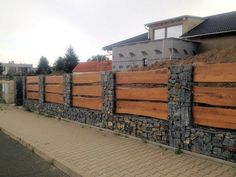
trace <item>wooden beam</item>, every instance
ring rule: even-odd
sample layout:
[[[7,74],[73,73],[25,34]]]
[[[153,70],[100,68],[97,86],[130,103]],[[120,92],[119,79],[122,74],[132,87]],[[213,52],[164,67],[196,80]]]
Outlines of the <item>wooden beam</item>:
[[[135,101],[117,101],[116,104],[116,113],[123,113],[130,114],[139,115],[156,118],[159,119],[167,120],[168,115],[167,110],[167,104],[165,103],[144,102],[143,101],[139,102]]]
[[[27,96],[26,94],[28,100],[29,99],[33,99],[38,100],[39,98],[39,93],[37,92],[27,92]]]
[[[72,83],[75,84],[86,84],[97,83],[101,82],[101,73],[99,72],[96,72],[92,73],[76,73],[72,75]]]
[[[26,90],[29,91],[39,91],[39,85],[38,84],[36,85],[32,85],[28,84],[30,85],[27,84],[26,86]]]
[[[193,81],[196,82],[236,82],[236,63],[226,63],[222,64],[214,64],[196,65],[194,68]]]
[[[101,89],[101,85],[93,85],[91,86],[73,86],[72,89],[72,94],[74,95],[89,96],[96,96],[100,97],[102,93],[100,92],[102,92]]]
[[[64,76],[46,76],[45,79],[45,83],[48,84],[64,84]]]
[[[48,92],[53,93],[64,94],[64,85],[45,85],[45,91]]]
[[[102,102],[101,98],[89,98],[77,96],[73,96],[72,99],[72,105],[75,107],[79,107],[92,109],[97,110],[101,110],[102,106]]]
[[[213,87],[206,87],[197,86],[193,87],[193,98],[194,102],[200,103],[204,103],[213,105],[226,106],[235,106],[236,108],[236,88],[231,88]]]
[[[127,84],[144,83],[161,84],[167,84],[168,80],[168,70],[166,69],[160,69],[158,70],[143,71],[125,72],[117,72],[116,75],[116,84]]]
[[[196,124],[210,127],[221,128],[233,129],[236,130],[236,109],[227,109],[221,108],[205,107],[195,106],[193,107],[193,111],[194,123]]]
[[[38,76],[27,76],[26,79],[26,83],[28,84],[32,84],[40,82],[39,81],[39,80]]]
[[[118,99],[122,99],[139,100],[152,100],[167,101],[167,88],[139,88],[121,87],[117,87],[116,90],[116,98]]]
[[[62,95],[51,93],[46,93],[45,96],[45,101],[48,102],[55,103],[64,104],[64,96]]]

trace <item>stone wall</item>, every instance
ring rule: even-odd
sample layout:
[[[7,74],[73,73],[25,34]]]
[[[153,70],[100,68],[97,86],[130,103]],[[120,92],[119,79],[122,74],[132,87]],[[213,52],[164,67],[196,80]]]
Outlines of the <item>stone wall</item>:
[[[168,83],[168,121],[141,116],[115,113],[115,74],[111,72],[104,72],[102,75],[101,87],[102,85],[102,107],[101,111],[75,107],[71,106],[71,75],[65,75],[64,104],[47,103],[44,99],[44,81],[43,76],[40,76],[40,100],[27,100],[24,94],[24,106],[29,108],[29,109],[51,117],[59,117],[95,126],[112,130],[118,133],[130,135],[146,140],[160,143],[174,147],[178,149],[182,149],[199,153],[233,162],[236,162],[236,130],[232,130],[220,129],[198,126],[193,123],[192,110],[192,84],[192,73],[193,67],[190,65],[184,65],[180,66],[174,66],[169,68],[170,72]],[[23,77],[23,84],[25,84],[25,80]],[[22,86],[25,90],[25,85]]]

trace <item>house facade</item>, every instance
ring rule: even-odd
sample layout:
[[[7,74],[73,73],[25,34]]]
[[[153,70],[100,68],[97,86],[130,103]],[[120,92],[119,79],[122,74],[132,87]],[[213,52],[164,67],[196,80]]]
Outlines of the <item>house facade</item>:
[[[103,47],[103,50],[112,51],[112,71],[124,71],[134,67],[141,67],[155,63],[157,61],[168,59],[170,60],[175,59],[184,58],[215,48],[223,49],[235,45],[236,37],[236,12],[231,12],[227,13],[206,17],[199,17],[187,15],[164,20],[154,22],[145,24],[145,28],[149,32]]]
[[[14,61],[11,61],[7,63],[2,63],[3,69],[3,73],[1,74],[5,75],[9,75],[16,74],[24,75],[32,71],[33,71],[33,65],[31,64],[23,64],[19,63],[21,64],[14,63]]]

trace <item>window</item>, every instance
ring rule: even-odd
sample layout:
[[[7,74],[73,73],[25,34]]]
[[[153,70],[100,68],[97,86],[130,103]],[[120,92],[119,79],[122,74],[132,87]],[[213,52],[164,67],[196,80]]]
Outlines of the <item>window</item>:
[[[162,52],[160,50],[156,49],[154,50],[156,54],[162,54]]]
[[[113,69],[116,69],[116,66],[113,66]]]
[[[182,25],[179,25],[177,26],[168,27],[167,30],[167,38],[174,37],[175,38],[179,38],[182,34]]]
[[[119,53],[119,57],[122,58],[125,56],[121,53]]]
[[[124,67],[121,65],[119,65],[119,69],[122,69]]]
[[[133,52],[129,52],[129,53],[131,57],[135,57],[135,54]]]
[[[173,53],[176,54],[180,52],[175,48],[169,48],[169,50],[173,55]]]
[[[197,54],[196,51],[192,50],[194,51],[192,51],[194,56],[195,55]]]
[[[188,55],[188,51],[184,49],[183,50],[185,55]]]
[[[160,39],[164,39],[165,37],[165,29],[163,28],[159,29],[154,30],[154,40]]]
[[[141,51],[142,55],[145,56],[149,54],[145,51]]]
[[[126,68],[129,68],[130,66],[131,65],[127,65]]]
[[[148,60],[147,58],[143,58],[143,65],[144,67],[147,66]]]

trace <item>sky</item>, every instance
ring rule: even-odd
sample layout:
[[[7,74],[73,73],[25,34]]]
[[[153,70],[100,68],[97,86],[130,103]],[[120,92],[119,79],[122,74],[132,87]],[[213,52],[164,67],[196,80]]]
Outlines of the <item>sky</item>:
[[[0,0],[0,62],[16,61],[14,63],[28,63],[32,64],[36,67],[41,56],[46,56],[51,66],[59,56],[64,56],[67,49],[71,44],[81,61],[85,61],[93,55],[100,54],[108,54],[101,48],[107,45],[147,32],[144,27],[144,24],[165,19],[183,15],[192,15],[202,17],[236,10],[236,0],[173,0],[82,0]]]

